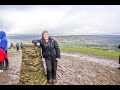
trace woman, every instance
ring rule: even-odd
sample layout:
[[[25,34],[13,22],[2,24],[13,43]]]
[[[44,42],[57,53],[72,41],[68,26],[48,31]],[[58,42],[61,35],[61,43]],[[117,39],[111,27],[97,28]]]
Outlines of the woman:
[[[37,43],[40,43],[40,45],[42,49],[42,54],[43,58],[45,58],[46,65],[47,69],[46,67],[47,71],[47,77],[48,83],[53,83],[57,82],[56,75],[57,65],[57,61],[59,57],[60,59],[60,50],[58,44],[54,39],[50,37],[48,31],[44,30],[46,31],[43,31],[42,35],[42,39],[40,40],[34,40],[31,42],[37,45]]]

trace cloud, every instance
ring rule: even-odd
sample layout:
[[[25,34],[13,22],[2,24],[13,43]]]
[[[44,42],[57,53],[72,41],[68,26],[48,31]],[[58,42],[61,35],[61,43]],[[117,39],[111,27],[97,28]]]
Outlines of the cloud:
[[[113,34],[120,33],[119,29],[120,27],[119,22],[120,24],[120,10],[119,12],[120,6],[114,5],[92,5],[94,6],[90,5],[12,5],[1,5],[0,8],[0,28],[5,30],[7,33],[8,34],[41,34],[42,31],[46,29],[52,34],[60,35],[67,34],[67,35],[72,34]]]

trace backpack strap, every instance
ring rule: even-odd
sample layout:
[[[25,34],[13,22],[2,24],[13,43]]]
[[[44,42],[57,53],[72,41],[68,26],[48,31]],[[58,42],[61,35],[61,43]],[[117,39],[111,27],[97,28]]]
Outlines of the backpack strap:
[[[52,38],[50,46],[52,47],[54,42],[54,38],[53,40]]]

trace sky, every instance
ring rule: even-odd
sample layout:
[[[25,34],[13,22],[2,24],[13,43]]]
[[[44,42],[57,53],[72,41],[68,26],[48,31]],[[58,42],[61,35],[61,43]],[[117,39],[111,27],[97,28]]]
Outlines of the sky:
[[[43,30],[48,30],[51,35],[84,35],[95,34],[93,35],[106,34],[111,35],[116,34],[120,34],[120,5],[0,5],[0,31],[4,31],[8,34],[41,34]]]

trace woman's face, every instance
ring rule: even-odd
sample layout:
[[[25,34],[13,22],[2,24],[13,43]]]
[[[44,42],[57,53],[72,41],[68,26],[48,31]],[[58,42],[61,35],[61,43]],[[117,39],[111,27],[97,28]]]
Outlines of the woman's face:
[[[48,39],[49,37],[49,33],[44,33],[43,35],[44,39]]]

